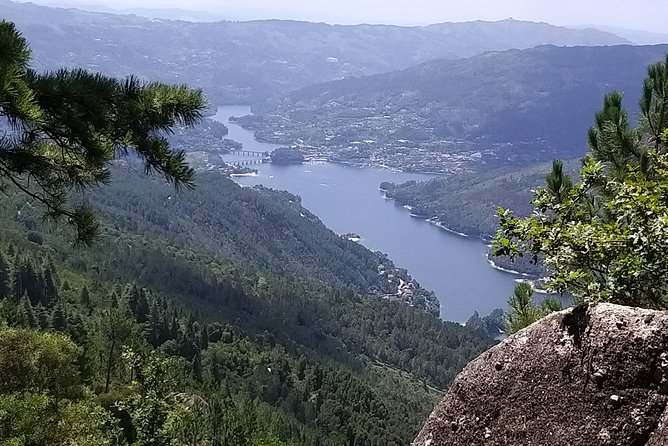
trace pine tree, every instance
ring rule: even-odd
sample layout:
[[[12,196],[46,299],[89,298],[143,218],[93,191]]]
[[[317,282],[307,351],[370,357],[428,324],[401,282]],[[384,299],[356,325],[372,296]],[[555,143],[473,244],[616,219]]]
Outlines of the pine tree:
[[[62,303],[57,303],[54,307],[52,311],[51,316],[50,327],[56,330],[61,331],[65,330],[67,326],[67,315],[64,309],[61,304]]]
[[[49,317],[47,309],[40,303],[38,303],[37,306],[33,307],[33,312],[35,316],[36,320],[37,327],[44,329],[49,327]]]
[[[86,285],[83,285],[83,286],[79,295],[79,301],[84,307],[89,308],[91,307],[90,293]]]
[[[199,345],[201,350],[205,350],[208,348],[209,340],[209,335],[208,333],[207,324],[203,323],[199,334]]]
[[[539,310],[533,301],[534,290],[530,283],[520,282],[515,287],[513,295],[508,299],[509,310],[506,317],[506,321],[508,332],[513,333],[532,324],[540,318]]]
[[[511,211],[500,209],[499,214],[500,230],[494,242],[494,254],[508,256],[512,259],[528,254],[535,262],[541,258],[549,272],[546,284],[549,291],[571,294],[580,303],[607,301],[621,304],[661,309],[668,309],[668,259],[665,254],[668,250],[668,205],[665,199],[668,182],[668,55],[660,62],[650,66],[643,87],[640,104],[641,115],[638,127],[632,128],[628,114],[622,107],[622,93],[612,93],[605,96],[602,109],[596,114],[594,124],[588,134],[589,153],[583,160],[579,183],[573,184],[561,174],[561,164],[555,162],[546,187],[536,189],[533,203],[534,211],[528,218],[516,218]]]
[[[553,160],[552,169],[546,178],[546,188],[549,193],[553,195],[554,199],[559,203],[561,203],[568,192],[572,189],[573,183],[571,177],[567,175],[563,172],[563,161],[559,160]]]
[[[37,321],[35,316],[28,296],[24,293],[19,302],[18,315],[19,321],[19,325],[28,328],[33,328],[37,326]]]
[[[164,324],[157,306],[154,302],[150,307],[148,320],[144,325],[144,337],[149,343],[155,347],[159,346],[166,340],[167,336],[165,336]],[[169,339],[174,339],[170,335]]]
[[[10,274],[9,267],[3,255],[0,252],[0,300],[9,296],[10,294],[10,290],[9,286],[10,282]]]
[[[133,332],[133,325],[125,311],[120,308],[112,308],[104,311],[101,315],[100,324],[100,333],[107,346],[105,381],[105,392],[108,392],[111,381],[111,375],[120,351],[122,347]]]
[[[128,304],[133,314],[136,316],[138,311],[139,292],[135,283],[130,287],[126,288],[124,292],[121,294],[128,302]]]
[[[199,382],[202,382],[202,371],[203,373],[202,364],[202,359],[200,353],[198,352],[193,356],[193,360],[191,362],[191,366],[194,379]]]
[[[506,315],[506,328],[509,333],[514,333],[530,325],[549,314],[562,309],[561,303],[554,299],[546,299],[539,305],[534,302],[534,289],[532,285],[526,282],[521,282],[515,287],[513,295],[508,300],[509,309]]]
[[[2,20],[0,24],[0,47],[2,51],[0,62],[0,118],[11,125],[13,131],[0,136],[0,180],[20,190],[44,207],[49,218],[65,218],[76,227],[78,242],[91,242],[97,234],[98,224],[90,209],[85,206],[68,205],[68,191],[104,184],[110,178],[109,166],[119,151],[134,151],[145,164],[146,171],[157,171],[177,187],[193,185],[194,171],[186,165],[184,152],[172,152],[163,134],[179,124],[191,126],[200,121],[205,104],[202,93],[183,86],[170,86],[159,83],[144,83],[133,77],[123,81],[81,69],[62,70],[39,74],[29,68],[31,52],[27,43],[12,23]]]
[[[51,305],[58,300],[58,290],[56,285],[56,281],[53,273],[50,267],[46,265],[42,272],[43,281],[42,302],[47,306]]]
[[[118,296],[114,291],[111,296],[110,303],[111,308],[118,308],[119,301],[119,297]]]
[[[30,260],[25,260],[25,275],[23,279],[24,280],[25,288],[31,300],[31,303],[35,304],[38,302],[45,302],[44,293],[44,279],[37,273],[33,264]]]
[[[145,289],[140,289],[137,304],[135,315],[139,323],[143,323],[147,321],[150,312],[150,308],[146,294]]]
[[[22,271],[22,264],[18,255],[15,255],[13,261],[13,262],[9,284],[10,291],[8,296],[17,303],[18,299],[25,293],[26,289],[23,278],[25,275],[25,271]]]

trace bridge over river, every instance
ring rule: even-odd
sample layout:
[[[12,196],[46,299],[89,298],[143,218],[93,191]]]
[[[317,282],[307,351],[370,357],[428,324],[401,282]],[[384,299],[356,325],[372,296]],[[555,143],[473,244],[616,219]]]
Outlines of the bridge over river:
[[[267,157],[269,156],[269,152],[254,151],[244,150],[233,150],[229,152],[231,154],[239,156],[261,157]]]
[[[264,163],[269,160],[269,152],[245,150],[233,150],[228,153],[230,154],[223,155],[224,162],[234,166],[244,166]]]

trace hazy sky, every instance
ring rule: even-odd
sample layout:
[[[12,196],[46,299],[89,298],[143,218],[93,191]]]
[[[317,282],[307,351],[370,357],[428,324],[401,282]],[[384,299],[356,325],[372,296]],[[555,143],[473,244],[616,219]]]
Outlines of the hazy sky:
[[[175,7],[213,12],[225,18],[274,18],[322,21],[333,23],[371,23],[422,24],[448,21],[489,20],[498,20],[511,17],[524,20],[543,21],[559,25],[572,25],[591,24],[613,26],[668,33],[668,0],[461,0],[457,1],[441,0],[227,0],[78,0],[88,3],[97,3],[117,8],[138,6],[156,8]]]

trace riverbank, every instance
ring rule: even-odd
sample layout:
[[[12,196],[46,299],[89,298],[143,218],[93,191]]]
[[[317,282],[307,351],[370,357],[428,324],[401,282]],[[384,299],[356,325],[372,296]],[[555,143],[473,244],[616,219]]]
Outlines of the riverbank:
[[[538,279],[538,278],[526,273],[523,273],[519,271],[506,268],[502,267],[498,265],[492,260],[489,258],[489,254],[486,254],[487,260],[491,267],[497,270],[505,272],[511,274],[522,276],[522,277]]]
[[[412,206],[406,204],[402,204],[395,199],[391,197],[387,196],[388,190],[379,187],[379,191],[383,193],[383,197],[387,200],[393,201],[394,202],[403,208],[409,211],[409,216],[417,219],[421,219],[449,233],[465,238],[473,237],[471,235],[451,229],[446,226],[441,222],[435,218],[431,218],[425,215],[416,214],[412,212],[413,208]],[[485,241],[481,238],[480,238],[481,242]]]
[[[435,176],[401,172],[384,166],[375,166],[345,163],[330,163],[322,156],[315,156],[302,165],[277,166],[270,163],[258,165],[258,176],[233,178],[237,183],[246,186],[263,185],[272,189],[285,190],[301,197],[303,206],[308,209],[337,234],[353,233],[361,237],[360,243],[371,250],[383,252],[400,268],[406,268],[423,289],[434,291],[440,302],[440,315],[444,320],[466,322],[475,310],[485,315],[498,308],[505,308],[507,299],[515,287],[514,276],[491,268],[484,258],[485,246],[472,238],[462,237],[425,223],[424,218],[406,218],[407,210],[379,198],[378,185],[385,182],[427,181]],[[270,151],[273,146],[254,141],[252,134],[235,124],[229,124],[230,137],[242,142],[245,148],[255,151]],[[247,108],[220,108],[217,118],[226,124],[228,115],[249,113]],[[412,213],[421,213],[417,208]]]
[[[461,232],[459,232],[448,227],[438,220],[433,218],[427,218],[426,221],[436,226],[441,229],[464,238],[469,238],[470,236],[471,235]],[[481,238],[481,242],[483,241]]]
[[[413,218],[423,220],[431,224],[448,233],[467,239],[476,239],[486,246],[487,249],[484,255],[489,266],[494,269],[501,272],[512,275],[519,276],[525,280],[535,282],[541,279],[541,274],[533,274],[522,270],[505,267],[500,265],[492,259],[491,252],[491,245],[488,244],[489,239],[478,235],[470,234],[452,229],[447,226],[435,217],[428,217],[424,215],[416,214],[412,212],[414,207],[406,204],[402,205],[399,201],[387,195],[389,191],[379,186],[379,190],[383,195],[384,199],[393,201],[397,205],[409,211],[409,216]],[[547,294],[547,291],[541,291]]]

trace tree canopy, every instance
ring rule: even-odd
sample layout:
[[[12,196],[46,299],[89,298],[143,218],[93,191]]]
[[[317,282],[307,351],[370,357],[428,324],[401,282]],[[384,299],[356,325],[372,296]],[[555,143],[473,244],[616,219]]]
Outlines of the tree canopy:
[[[510,210],[499,209],[500,229],[494,242],[494,254],[515,257],[530,256],[534,262],[543,260],[548,274],[547,287],[553,291],[571,294],[582,303],[604,301],[659,309],[668,308],[668,174],[668,55],[665,60],[650,66],[642,88],[638,125],[634,127],[622,104],[622,94],[617,92],[607,94],[588,134],[589,152],[582,161],[580,182],[576,183],[563,172],[563,163],[555,161],[545,187],[536,190],[532,216],[523,219],[515,217]]]
[[[154,82],[144,82],[134,77],[121,80],[79,69],[65,69],[39,74],[29,67],[31,52],[26,41],[12,23],[0,20],[0,125],[6,129],[0,137],[0,187],[15,186],[46,207],[46,217],[65,218],[77,228],[77,242],[89,243],[97,235],[98,223],[86,203],[72,203],[70,193],[108,182],[109,166],[118,155],[132,154],[142,159],[147,172],[156,171],[177,187],[192,187],[194,172],[185,161],[184,153],[171,151],[165,136],[176,125],[192,126],[201,120],[205,102],[202,92],[183,85],[171,86]]]

